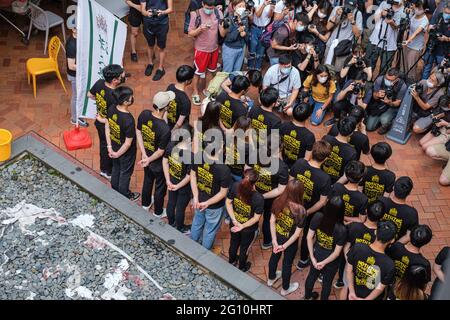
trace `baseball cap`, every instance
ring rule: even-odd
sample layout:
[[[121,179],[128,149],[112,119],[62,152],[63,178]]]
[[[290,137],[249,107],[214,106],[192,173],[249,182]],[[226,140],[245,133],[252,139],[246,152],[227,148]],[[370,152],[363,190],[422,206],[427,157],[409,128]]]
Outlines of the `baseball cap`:
[[[175,93],[171,91],[168,91],[164,92],[159,92],[155,95],[153,99],[153,103],[156,107],[159,110],[164,108],[168,106],[170,102],[171,101],[175,99]]]
[[[356,8],[357,5],[356,0],[345,0],[344,5],[347,7],[352,8]]]

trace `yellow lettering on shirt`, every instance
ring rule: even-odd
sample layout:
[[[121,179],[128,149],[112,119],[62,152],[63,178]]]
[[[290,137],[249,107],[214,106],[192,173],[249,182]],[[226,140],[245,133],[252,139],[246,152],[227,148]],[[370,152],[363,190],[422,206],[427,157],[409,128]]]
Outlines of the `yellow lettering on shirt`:
[[[235,197],[233,200],[233,208],[235,217],[238,222],[242,224],[247,222],[250,218],[251,212],[251,206],[239,199],[240,198]]]
[[[228,99],[227,101],[223,102],[225,103],[221,106],[220,111],[220,118],[224,126],[228,129],[230,129],[232,126],[232,117],[233,113],[230,107],[230,103]]]
[[[291,231],[295,221],[289,209],[286,208],[277,216],[276,221],[276,232],[280,235],[286,238],[289,238],[290,231]]]
[[[169,169],[169,175],[175,179],[180,180],[183,178],[181,176],[183,168],[183,163],[180,162],[179,159],[178,155],[171,155],[168,157]]]
[[[170,124],[175,124],[177,120],[176,116],[177,112],[177,103],[175,99],[173,100],[171,100],[168,106],[167,115],[167,119]]]
[[[110,137],[111,141],[113,141],[118,144],[121,145],[120,137],[121,133],[121,131],[120,127],[117,123],[116,121],[117,119],[117,114],[113,114],[111,118],[108,118],[108,122],[110,130]]]
[[[323,165],[323,171],[327,173],[329,175],[337,179],[338,178],[340,177],[340,173],[343,163],[343,158],[339,156],[339,147],[334,145],[333,150],[329,156],[325,161]]]
[[[300,151],[301,143],[301,142],[291,135],[296,132],[294,131],[290,133],[290,135],[284,135],[283,138],[283,150],[284,156],[290,160],[294,161],[298,159],[298,155]]]
[[[150,119],[147,123],[148,124],[143,124],[142,127],[141,131],[143,139],[145,149],[151,152],[155,152],[155,133],[153,130],[153,123]]]
[[[364,191],[365,195],[368,197],[368,202],[371,203],[377,200],[379,197],[384,195],[385,186],[376,182],[370,181],[366,181],[364,184]]]
[[[355,284],[360,286],[364,286],[371,290],[375,289],[376,285],[376,281],[379,273],[379,268],[376,266],[374,267],[373,263],[369,263],[364,261],[358,261],[354,271],[355,277]],[[370,261],[370,258],[374,258],[369,256],[368,260]]]
[[[97,112],[101,117],[106,118],[107,116],[107,103],[105,98],[105,91],[103,88],[101,91],[96,93],[95,98],[97,110]]]
[[[197,186],[199,190],[204,192],[210,195],[212,194],[213,176],[211,172],[209,170],[209,166],[208,164],[208,169],[206,169],[204,164],[204,166],[199,166],[197,172]]]
[[[272,179],[271,181],[272,174],[270,171],[255,164],[254,169],[258,174],[259,176],[258,180],[255,185],[257,189],[263,192],[264,193],[268,192],[272,190]]]
[[[333,237],[328,235],[319,229],[316,230],[316,235],[319,246],[323,248],[328,250],[332,250],[333,248]]]

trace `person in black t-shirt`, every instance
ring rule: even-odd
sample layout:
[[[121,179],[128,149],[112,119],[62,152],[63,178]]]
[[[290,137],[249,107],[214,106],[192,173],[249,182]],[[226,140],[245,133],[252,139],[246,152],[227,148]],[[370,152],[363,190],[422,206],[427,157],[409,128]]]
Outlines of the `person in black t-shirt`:
[[[306,214],[306,211],[302,204],[303,202],[303,184],[297,180],[291,180],[280,196],[274,201],[270,221],[270,228],[273,248],[268,267],[269,267],[268,279],[267,283],[270,288],[278,279],[282,278],[282,286],[281,295],[285,296],[297,290],[299,286],[299,282],[290,283],[292,268],[292,264],[298,248],[298,239],[301,234]],[[280,258],[283,253],[282,272],[276,271]]]
[[[249,111],[248,116],[251,120],[251,125],[254,130],[256,135],[252,141],[257,142],[265,136],[262,135],[267,134],[267,138],[273,129],[279,129],[281,125],[281,119],[273,112],[273,108],[276,106],[278,99],[278,90],[272,87],[269,87],[261,91],[260,98],[261,106],[255,106]]]
[[[307,217],[305,221],[303,236],[301,242],[300,260],[297,265],[297,269],[303,269],[309,264],[309,252],[308,250],[306,236],[309,225],[314,213],[320,210],[326,203],[331,187],[331,180],[329,176],[320,169],[321,165],[329,155],[331,152],[331,147],[328,142],[321,140],[315,142],[313,146],[311,160],[299,159],[293,166],[290,171],[290,179],[296,179],[302,182],[304,186],[304,205],[307,210]]]
[[[249,249],[256,238],[258,233],[258,223],[264,209],[264,200],[261,194],[255,190],[255,185],[258,179],[257,173],[252,169],[246,169],[243,180],[234,183],[228,192],[226,203],[226,208],[232,222],[230,226],[230,236],[229,263],[236,264],[239,262],[239,269],[246,273],[250,269],[251,263],[247,261]],[[240,248],[239,259],[237,255],[238,249]]]
[[[431,294],[430,296],[431,300],[449,300],[449,292],[444,288],[445,281],[448,281],[448,277],[450,274],[450,246],[445,246],[447,247],[443,247],[436,257],[434,267],[433,265],[433,270],[436,275],[435,280],[431,289]]]
[[[387,169],[386,162],[392,154],[392,150],[389,144],[385,142],[378,142],[372,146],[370,152],[371,156],[374,161],[373,165],[367,167],[367,172],[361,184],[363,188],[363,192],[368,198],[369,203],[371,203],[383,196],[388,196],[392,192],[396,177],[394,172]]]
[[[71,83],[72,92],[71,101],[71,123],[74,125],[78,125],[82,127],[87,127],[88,123],[84,120],[80,118],[77,119],[77,111],[76,100],[77,96],[76,75],[76,69],[77,65],[76,60],[77,51],[76,50],[77,46],[76,42],[77,34],[77,30],[75,26],[71,29],[72,33],[72,36],[68,38],[65,46],[67,65],[67,75],[68,79]]]
[[[364,119],[365,112],[363,108],[359,106],[353,106],[350,110],[348,116],[352,117],[356,120],[357,124],[356,130],[352,133],[350,137],[349,144],[354,147],[357,153],[356,160],[360,160],[361,153],[368,154],[370,150],[370,146],[369,139],[366,132],[365,126],[363,121]],[[333,125],[327,135],[336,136],[339,134],[338,127],[337,124]],[[344,180],[340,182],[345,182]]]
[[[105,134],[109,156],[112,160],[112,168],[111,185],[113,189],[119,192],[123,195],[134,201],[140,197],[139,193],[129,191],[130,180],[133,173],[136,157],[136,140],[135,121],[133,115],[129,112],[129,108],[134,102],[133,90],[127,86],[122,86],[115,89],[112,93],[117,103],[109,108],[107,114],[107,121],[105,124]]]
[[[189,123],[189,118],[191,111],[191,102],[187,94],[185,93],[186,87],[190,85],[194,76],[194,69],[190,66],[186,65],[182,65],[177,69],[176,74],[177,84],[171,84],[167,87],[167,91],[171,91],[175,93],[175,99],[170,102],[167,113],[167,122],[171,130],[181,127],[184,123]]]
[[[355,80],[357,72],[364,72],[369,80],[372,79],[372,68],[369,60],[365,55],[365,51],[364,47],[360,44],[355,44],[352,49],[352,55],[348,56],[345,61],[343,67],[340,72],[340,78],[346,81],[351,80]]]
[[[432,231],[430,227],[426,225],[418,225],[411,230],[411,242],[405,245],[399,242],[395,243],[386,249],[386,254],[395,262],[395,277],[398,284],[405,276],[405,272],[410,265],[420,265],[424,267],[426,272],[426,278],[427,282],[431,281],[431,266],[428,260],[421,254],[420,249],[431,241],[432,237]],[[395,285],[390,292],[390,298],[395,299]]]
[[[345,175],[348,181],[345,185],[338,182],[333,185],[330,196],[334,196],[336,195],[342,198],[345,205],[345,216],[344,221],[346,225],[352,222],[363,222],[365,219],[365,211],[367,206],[368,200],[364,194],[358,190],[358,185],[366,172],[365,166],[362,162],[353,160],[354,161],[349,162],[345,169]]]
[[[173,141],[168,144],[163,157],[163,169],[168,191],[168,198],[166,211],[169,224],[175,227],[184,234],[190,234],[190,228],[184,224],[185,218],[185,212],[192,195],[190,184],[190,176],[191,164],[193,163],[191,145],[192,128],[188,123],[184,123],[181,128],[174,130],[174,136],[181,135],[181,139],[177,141]]]
[[[404,244],[410,241],[410,232],[414,226],[418,225],[419,221],[418,217],[418,213],[416,209],[406,204],[406,200],[413,188],[413,183],[410,177],[403,176],[397,179],[394,185],[394,194],[389,198],[385,197],[379,198],[385,206],[385,213],[382,220],[388,220],[393,221],[397,229],[396,240]]]
[[[191,228],[191,239],[197,242],[201,240],[202,246],[209,250],[213,247],[217,231],[219,230],[221,223],[226,196],[231,182],[230,170],[226,165],[222,164],[223,144],[219,144],[219,149],[214,149],[209,146],[215,142],[210,142],[205,145],[204,156],[201,164],[193,164],[191,171],[191,187],[193,194],[193,206],[195,212]]]
[[[226,159],[226,163],[230,169],[233,182],[239,182],[243,177],[244,170],[245,166],[249,164],[250,153],[253,149],[249,132],[250,126],[250,119],[244,116],[240,116],[236,121],[233,127],[233,132],[235,135],[233,143],[226,143],[225,146]],[[242,133],[245,136],[241,136]]]
[[[109,158],[105,133],[105,127],[108,109],[116,102],[112,94],[113,90],[117,88],[122,83],[125,81],[125,73],[122,67],[118,65],[112,64],[105,67],[102,71],[103,77],[105,79],[99,79],[92,87],[87,94],[87,96],[95,101],[97,109],[97,113],[95,123],[99,138],[100,152],[100,175],[110,180],[111,179],[112,165],[112,159]]]
[[[136,48],[136,40],[139,33],[140,27],[143,22],[143,18],[141,10],[140,0],[126,0],[127,5],[130,7],[128,18],[128,22],[130,23],[131,27],[130,45],[131,47],[131,60],[137,63],[138,59]]]
[[[345,204],[340,196],[332,196],[322,212],[319,212],[312,218],[307,237],[308,246],[310,254],[311,264],[310,270],[305,282],[305,300],[315,300],[319,297],[317,292],[313,292],[313,287],[321,273],[323,277],[322,281],[321,300],[327,300],[331,291],[332,282],[339,266],[339,260],[343,247],[346,242],[347,231],[344,225],[344,214]]]
[[[349,291],[348,300],[379,300],[383,298],[383,294],[387,286],[391,285],[394,281],[395,277],[395,267],[394,263],[385,253],[386,248],[394,241],[396,230],[395,225],[390,221],[380,221],[377,226],[376,235],[376,241],[369,245],[361,243],[356,243],[350,250],[347,255],[346,275]]]
[[[231,94],[224,91],[217,96],[216,101],[222,104],[220,111],[220,122],[221,128],[225,131],[232,128],[238,118],[242,116],[246,116],[248,111],[246,106],[242,100],[241,102],[241,96],[245,95],[246,92],[250,86],[249,80],[244,76],[238,76],[233,79],[231,89]]]
[[[391,296],[389,300],[405,300],[409,301],[414,300],[428,300],[428,296],[425,292],[428,282],[428,273],[427,268],[420,264],[410,264],[405,271],[405,276],[397,282],[394,288],[393,288]]]
[[[330,155],[322,165],[321,169],[330,176],[332,183],[336,182],[343,176],[346,165],[351,161],[356,159],[357,155],[355,148],[348,143],[351,135],[355,131],[357,123],[355,118],[351,117],[347,117],[340,120],[338,124],[338,129],[339,133],[336,138],[327,134],[323,139],[331,144],[332,150]]]
[[[351,247],[357,243],[362,243],[368,245],[372,244],[376,238],[375,232],[376,232],[378,220],[379,222],[384,214],[384,206],[382,202],[376,201],[368,206],[367,211],[367,218],[365,222],[352,222],[347,227],[347,242],[343,249],[344,258],[339,267],[338,279],[334,286],[336,289],[343,288],[339,294],[341,300],[346,300],[348,293],[348,286],[344,282],[344,275],[347,255]]]
[[[142,190],[142,205],[145,210],[149,210],[152,203],[151,199],[152,197],[153,186],[155,185],[154,200],[154,210],[153,215],[160,218],[167,217],[163,209],[164,199],[166,193],[167,187],[163,171],[162,160],[166,148],[170,140],[170,128],[164,120],[164,117],[170,102],[175,99],[175,94],[170,91],[166,92],[158,92],[153,99],[153,107],[155,111],[145,110],[139,115],[137,129],[137,137],[142,156],[140,164],[144,169],[144,178]]]
[[[312,112],[312,107],[306,103],[299,103],[294,106],[293,111],[293,117],[292,122],[284,122],[281,126],[280,131],[280,135],[283,147],[282,154],[284,161],[290,169],[296,161],[303,158],[308,161],[311,159],[311,153],[315,140],[315,136],[310,130],[305,127],[305,121],[308,119]]]

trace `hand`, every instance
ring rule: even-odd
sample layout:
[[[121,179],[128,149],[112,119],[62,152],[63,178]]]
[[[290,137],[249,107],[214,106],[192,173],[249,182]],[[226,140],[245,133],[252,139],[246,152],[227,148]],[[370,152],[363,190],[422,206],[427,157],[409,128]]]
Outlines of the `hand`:
[[[243,228],[242,224],[241,224],[237,222],[231,229],[231,230],[233,233],[240,232]]]
[[[238,29],[240,33],[245,32],[245,26],[240,26]]]
[[[316,113],[316,117],[319,118],[321,118],[324,111],[322,108],[319,108]]]
[[[288,46],[288,50],[294,51],[298,49],[299,48],[299,44],[295,44],[291,45],[289,48]]]
[[[347,14],[347,18],[350,22],[351,24],[355,23],[355,21],[354,16],[352,12],[351,12]]]
[[[143,169],[144,168],[147,167],[150,163],[149,159],[151,158],[145,157],[147,158],[143,158],[139,163]]]
[[[157,10],[157,16],[160,16],[164,14],[163,10]]]
[[[109,157],[113,159],[118,158],[118,156],[117,152],[115,152],[111,149],[110,148],[108,153]]]
[[[385,96],[382,100],[385,104],[390,105],[392,104],[392,100],[391,100],[386,97]]]
[[[308,28],[310,32],[314,34],[318,34],[319,33],[315,25],[309,25]]]
[[[318,270],[322,270],[325,266],[327,264],[325,264],[321,261],[322,262],[318,262],[316,265],[316,269]]]
[[[342,7],[338,7],[338,9],[336,11],[336,15],[338,16],[342,16],[343,12],[343,8]]]
[[[315,58],[317,58],[317,54],[315,50],[313,49],[315,48],[311,48],[309,54],[310,54]]]
[[[198,204],[198,208],[197,209],[201,211],[203,211],[208,208],[209,204],[208,205],[207,201],[203,202],[202,202]]]
[[[288,9],[290,8],[285,7],[282,11],[283,16],[284,16],[288,15],[290,10]]]
[[[379,90],[378,92],[378,96],[381,100],[382,99],[385,97],[385,91],[383,90]]]
[[[263,4],[265,6],[271,5],[271,1],[269,0],[265,0]]]
[[[387,15],[387,10],[385,9],[381,11],[381,16],[384,17]]]
[[[146,12],[148,17],[152,17],[153,15],[152,11],[148,10]]]
[[[357,58],[353,56],[352,57],[348,64],[351,65],[355,64],[357,62]]]
[[[317,267],[317,263],[318,264],[316,259],[314,258],[316,257],[311,257],[311,262],[314,268],[317,269],[318,269]]]
[[[200,31],[203,31],[208,29],[208,25],[206,24],[201,24],[199,27]]]
[[[349,293],[348,298],[350,300],[359,300],[359,299],[354,292],[353,293]]]
[[[346,88],[345,92],[346,91],[347,93],[353,91],[354,87],[355,84],[353,83],[352,83]]]
[[[363,121],[361,123],[360,121],[359,127],[360,128],[358,128],[360,132],[365,134],[366,132],[366,126]]]
[[[435,125],[438,127],[445,127],[450,125],[449,123],[443,120],[441,120]]]
[[[402,46],[407,46],[411,41],[408,39],[402,42]]]
[[[411,93],[412,97],[417,98],[419,96],[416,90],[414,89],[416,88],[412,89]]]

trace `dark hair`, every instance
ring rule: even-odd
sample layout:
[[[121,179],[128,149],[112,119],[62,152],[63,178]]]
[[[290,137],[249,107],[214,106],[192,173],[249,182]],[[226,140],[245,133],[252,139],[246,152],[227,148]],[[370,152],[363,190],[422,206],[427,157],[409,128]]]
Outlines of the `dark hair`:
[[[360,161],[353,160],[349,162],[345,168],[345,176],[346,176],[350,183],[359,183],[365,175],[367,171],[365,165]]]
[[[367,82],[368,78],[367,73],[366,73],[362,70],[357,70],[353,80]]]
[[[262,85],[263,81],[263,77],[261,71],[253,69],[248,71],[247,76],[249,80],[251,85],[255,87],[260,88]]]
[[[313,110],[311,105],[307,103],[302,103],[299,103],[294,106],[292,113],[293,118],[297,121],[302,122],[306,121],[310,116],[311,115]]]
[[[365,111],[361,106],[357,105],[356,105],[350,109],[349,116],[353,117],[356,121],[358,123],[359,123],[364,119],[365,115]]]
[[[314,86],[318,85],[319,81],[318,80],[318,75],[324,72],[325,72],[328,74],[328,78],[326,82],[323,84],[322,85],[327,88],[327,94],[330,87],[331,79],[331,75],[329,70],[328,67],[322,64],[321,64],[313,71],[313,75],[311,83],[311,86]]]
[[[413,3],[415,7],[423,8],[424,6],[424,2],[421,0],[417,0],[414,2]]]
[[[102,70],[103,78],[104,78],[106,82],[110,83],[115,79],[120,78],[120,77],[124,71],[124,69],[119,65],[115,64],[111,64],[107,66]]]
[[[322,218],[318,228],[319,229],[328,235],[332,235],[336,224],[343,224],[345,213],[345,204],[341,196],[334,196],[329,199],[323,210],[323,218]]]
[[[215,6],[216,4],[216,0],[202,0],[203,4],[209,6]]]
[[[361,44],[355,43],[352,48],[352,53],[365,53],[365,49]]]
[[[286,207],[290,210],[294,216],[296,223],[304,220],[306,216],[306,211],[303,205],[304,186],[302,182],[296,179],[291,179],[288,183],[285,189],[274,201],[272,207],[272,213],[278,217]]]
[[[355,118],[350,116],[349,117],[345,117],[339,120],[338,127],[339,134],[345,137],[347,137],[351,135],[355,130],[357,125],[357,122]]]
[[[293,20],[300,22],[302,22],[302,24],[306,26],[309,22],[309,18],[307,14],[303,12],[299,12],[294,15]]]
[[[270,107],[276,103],[278,99],[279,95],[278,91],[276,88],[272,87],[269,87],[261,91],[260,96],[260,101],[263,106],[267,108]]]
[[[418,225],[412,228],[410,234],[410,241],[413,246],[420,248],[427,244],[431,241],[432,237],[432,232],[431,228],[427,225],[422,224],[424,225]]]
[[[193,79],[195,72],[194,68],[191,66],[187,65],[183,65],[179,67],[176,72],[176,78],[177,82],[182,83]]]
[[[133,91],[130,87],[124,86],[120,86],[118,87],[112,91],[112,94],[116,101],[118,105],[122,105],[124,102],[128,102],[133,95]]]
[[[236,121],[233,127],[234,130],[242,129],[244,131],[248,130],[250,128],[251,124],[251,119],[246,116],[240,116]]]
[[[395,68],[390,68],[387,73],[388,76],[393,76],[398,77],[400,76],[400,72],[399,69]]]
[[[245,203],[247,204],[250,203],[251,197],[253,193],[253,188],[257,181],[259,177],[256,171],[252,169],[248,169],[244,171],[244,176],[243,178],[238,185],[237,190],[237,197]]]
[[[292,58],[290,54],[281,54],[279,58],[279,64],[284,65],[291,64],[292,62]]]
[[[331,154],[332,148],[330,143],[324,140],[318,140],[320,141],[316,141],[313,145],[312,152],[312,159],[319,162],[322,162]]]
[[[429,282],[427,269],[423,265],[419,265],[413,264],[414,265],[409,265],[405,271],[403,276],[395,286],[394,293],[397,299],[404,300],[425,300],[426,298],[425,290],[428,283]]]
[[[370,152],[372,157],[377,164],[385,164],[386,161],[391,157],[392,153],[392,149],[390,145],[386,142],[378,142],[372,146]]]
[[[395,224],[391,221],[380,221],[377,223],[377,227],[376,236],[377,240],[384,244],[391,242],[395,237],[397,232]]]
[[[318,8],[315,13],[313,17],[312,22],[316,26],[320,33],[320,31],[321,31],[318,26],[320,25],[324,31],[325,29],[326,31],[326,27],[328,19],[332,10],[332,6],[328,0],[320,0],[318,4]],[[325,12],[327,16],[326,17],[322,19],[318,16],[318,12],[319,10]]]
[[[395,181],[394,186],[394,194],[397,198],[402,199],[406,199],[411,192],[413,188],[413,182],[411,178],[407,176],[402,176]]]
[[[372,222],[376,222],[380,221],[383,217],[385,212],[385,207],[384,203],[378,200],[369,205],[367,209],[367,216],[368,220]]]
[[[243,91],[246,91],[250,86],[250,82],[248,78],[244,76],[238,75],[233,79],[231,87],[232,92],[236,93],[237,94]]]
[[[332,8],[331,3],[327,0],[320,0],[318,4],[318,10],[326,11],[327,15],[330,15]],[[317,15],[317,10],[316,13]]]
[[[202,132],[204,132],[209,129],[216,128],[220,128],[219,122],[220,120],[220,109],[222,105],[220,102],[214,101],[212,101],[207,104],[204,115],[198,119],[202,122]]]

